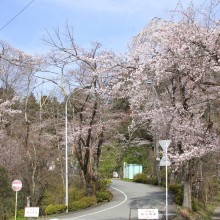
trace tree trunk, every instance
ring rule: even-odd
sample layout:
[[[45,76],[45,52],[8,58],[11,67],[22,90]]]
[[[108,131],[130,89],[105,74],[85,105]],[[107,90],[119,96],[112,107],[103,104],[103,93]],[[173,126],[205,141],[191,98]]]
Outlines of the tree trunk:
[[[93,153],[92,155],[92,149],[89,149],[87,148],[84,159],[83,163],[80,164],[82,169],[85,183],[86,196],[94,196],[96,191],[97,173],[96,174],[97,170],[93,167],[95,167],[96,160],[96,156],[95,158]]]
[[[123,179],[123,168],[122,164],[118,164],[118,175],[120,179]]]
[[[157,162],[155,157],[154,154],[154,149],[149,148],[148,151],[148,156],[149,154],[148,159],[149,160],[151,165],[150,170],[150,175],[153,176],[158,175],[157,171],[158,169],[157,165],[156,165],[155,161]]]
[[[120,155],[118,159],[117,157],[116,163],[117,161],[117,169],[119,177],[120,178],[122,178],[120,179],[124,178],[123,171],[123,164],[122,163],[123,159]]]
[[[184,180],[184,185],[183,206],[184,207],[190,210],[192,210],[192,205],[191,190],[192,192],[191,187],[191,176],[190,161],[186,161],[183,167],[183,171],[184,175],[183,174]]]
[[[93,180],[92,176],[89,174],[88,173],[85,177],[86,191],[86,196],[94,196],[96,191],[96,185]]]

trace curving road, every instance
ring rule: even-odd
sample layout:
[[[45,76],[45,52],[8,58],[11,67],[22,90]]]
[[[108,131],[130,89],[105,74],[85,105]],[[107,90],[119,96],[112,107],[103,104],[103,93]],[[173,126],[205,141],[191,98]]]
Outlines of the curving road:
[[[114,196],[113,200],[111,202],[103,204],[99,206],[83,210],[83,211],[71,213],[62,216],[56,217],[56,219],[74,220],[128,220],[130,215],[132,220],[134,219],[138,219],[137,208],[156,208],[160,211],[165,211],[165,190],[161,188],[154,186],[143,184],[122,181],[118,179],[113,179],[110,189]],[[171,195],[169,195],[169,212],[175,213],[175,204],[173,203],[173,199]],[[162,213],[161,215],[160,215],[162,220]]]

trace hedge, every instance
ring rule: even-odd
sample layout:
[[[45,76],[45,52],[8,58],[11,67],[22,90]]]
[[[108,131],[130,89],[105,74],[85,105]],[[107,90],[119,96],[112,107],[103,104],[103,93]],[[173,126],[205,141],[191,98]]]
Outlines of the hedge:
[[[154,185],[158,185],[158,181],[156,177],[149,177],[145,174],[143,173],[139,173],[135,175],[133,179],[133,182],[135,182],[149,184]]]
[[[55,205],[51,204],[49,205],[45,208],[44,213],[45,215],[58,214],[64,212],[66,209],[66,205],[62,204],[57,204]]]
[[[96,193],[97,203],[103,202],[106,201],[108,202],[111,201],[112,197],[112,195],[109,191],[105,190],[106,191],[97,191]]]
[[[68,210],[71,211],[76,211],[82,209],[84,209],[91,206],[96,204],[97,202],[95,197],[84,197],[80,199],[81,200],[71,202],[69,205]]]

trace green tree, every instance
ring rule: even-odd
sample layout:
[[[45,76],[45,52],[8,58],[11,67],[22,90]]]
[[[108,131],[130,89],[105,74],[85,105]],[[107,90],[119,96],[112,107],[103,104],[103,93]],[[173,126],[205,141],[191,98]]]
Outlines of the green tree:
[[[0,177],[1,175],[0,182],[0,211],[2,219],[4,215],[5,219],[7,215],[7,217],[12,213],[13,209],[13,192],[11,188],[9,179],[8,174],[5,168],[0,166]]]

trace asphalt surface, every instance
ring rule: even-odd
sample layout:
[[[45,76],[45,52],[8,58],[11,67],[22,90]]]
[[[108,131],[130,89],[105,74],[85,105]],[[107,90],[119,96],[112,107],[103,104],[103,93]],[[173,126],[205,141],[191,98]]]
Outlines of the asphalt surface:
[[[118,179],[113,179],[112,184],[109,190],[113,193],[114,196],[112,201],[95,207],[83,210],[84,211],[70,213],[65,215],[49,219],[70,220],[126,220],[130,219],[131,220],[138,219],[138,209],[143,208],[151,209],[149,208],[159,209],[159,213],[165,213],[165,200],[166,202],[165,190],[159,187],[149,185],[130,182],[122,181]],[[176,208],[174,203],[172,195],[169,195],[168,203],[169,203],[168,209],[168,213],[175,213]],[[160,219],[165,219],[163,214],[160,214]],[[172,215],[170,215],[169,219],[172,219]]]
[[[211,219],[216,220],[220,220],[220,207],[216,208],[213,214],[213,218]]]

